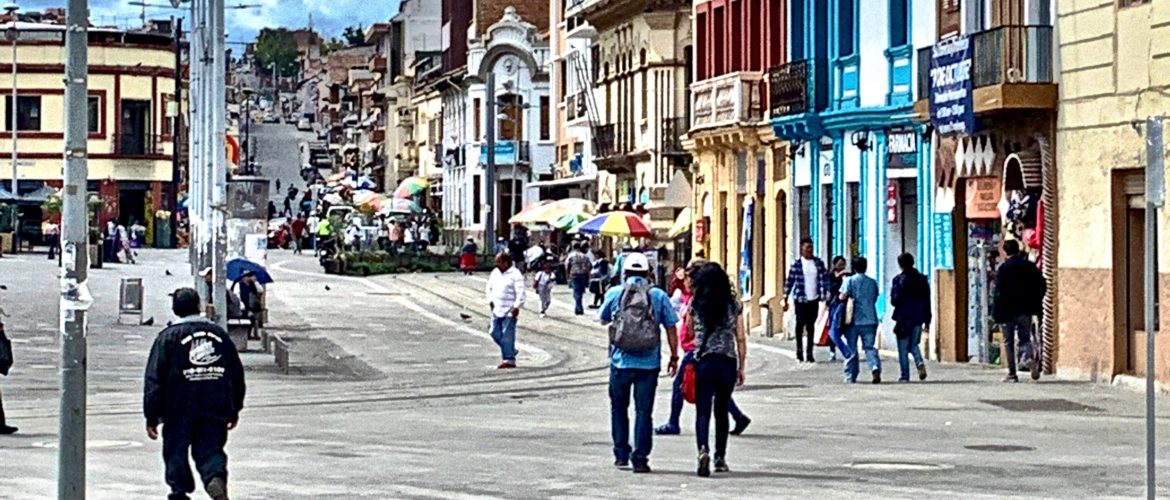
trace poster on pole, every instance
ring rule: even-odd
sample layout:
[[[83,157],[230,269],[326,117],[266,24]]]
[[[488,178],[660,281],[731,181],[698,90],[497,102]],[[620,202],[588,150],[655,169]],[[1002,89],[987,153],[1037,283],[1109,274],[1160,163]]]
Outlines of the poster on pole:
[[[930,75],[930,119],[937,132],[942,136],[969,135],[973,133],[975,128],[975,116],[973,106],[972,58],[970,38],[961,36],[934,45],[931,50]]]

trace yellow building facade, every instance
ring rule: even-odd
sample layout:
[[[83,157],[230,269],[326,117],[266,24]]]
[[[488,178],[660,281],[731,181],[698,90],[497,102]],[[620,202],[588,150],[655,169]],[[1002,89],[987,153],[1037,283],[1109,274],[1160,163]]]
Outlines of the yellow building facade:
[[[135,222],[148,225],[159,210],[172,210],[169,192],[173,178],[172,145],[173,117],[167,113],[175,91],[175,58],[170,35],[124,32],[94,28],[90,33],[88,56],[89,133],[88,148],[89,191],[100,196],[104,205],[100,216],[101,222],[112,219],[128,226]],[[65,118],[63,26],[21,23],[16,52],[16,79],[17,177],[21,197],[48,188],[60,188],[62,184]],[[5,160],[0,172],[0,186],[10,190],[12,173],[8,160],[12,151],[12,42],[5,38],[0,41],[0,112],[5,118],[0,135],[0,157]],[[22,226],[39,225],[37,218],[50,218],[36,207],[21,211]]]
[[[1170,3],[1164,1],[1144,2],[1130,1],[1090,2],[1060,0],[1059,9],[1061,93],[1057,141],[1059,205],[1057,276],[1058,312],[1057,371],[1066,376],[1107,381],[1117,376],[1144,376],[1146,367],[1142,290],[1145,191],[1142,178],[1146,161],[1146,118],[1170,113]],[[1157,337],[1157,380],[1170,383],[1170,340],[1164,335]],[[1170,248],[1160,243],[1157,259],[1161,272],[1159,296],[1163,305],[1170,297],[1170,278],[1164,270],[1170,266]],[[1158,216],[1159,232],[1165,235],[1168,219],[1165,209]],[[1161,325],[1166,325],[1170,317],[1165,306],[1161,310]]]

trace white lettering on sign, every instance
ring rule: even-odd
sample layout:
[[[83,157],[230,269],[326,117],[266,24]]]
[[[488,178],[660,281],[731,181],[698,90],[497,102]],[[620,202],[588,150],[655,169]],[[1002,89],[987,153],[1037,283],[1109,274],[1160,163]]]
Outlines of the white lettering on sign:
[[[902,154],[915,153],[917,144],[916,136],[913,131],[897,131],[890,133],[887,140],[888,152],[891,154]]]

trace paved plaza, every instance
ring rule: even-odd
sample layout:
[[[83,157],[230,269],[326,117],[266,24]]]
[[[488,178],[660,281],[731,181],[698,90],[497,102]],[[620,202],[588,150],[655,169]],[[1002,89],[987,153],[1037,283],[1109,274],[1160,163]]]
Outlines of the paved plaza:
[[[635,475],[611,467],[605,333],[590,316],[573,317],[567,291],[559,287],[549,318],[540,319],[530,305],[520,317],[520,370],[497,372],[497,350],[487,335],[487,309],[481,297],[485,276],[418,274],[361,278],[322,275],[313,258],[276,250],[268,257],[277,283],[270,287],[271,331],[286,337],[293,349],[291,374],[279,373],[270,354],[246,353],[249,393],[241,423],[229,441],[232,498],[670,498],[719,495],[736,498],[935,498],[947,496],[1059,498],[1134,497],[1143,494],[1143,427],[1141,394],[1095,384],[1046,379],[1038,383],[1002,384],[1000,369],[933,363],[926,383],[842,386],[839,363],[796,364],[789,344],[777,339],[750,337],[747,384],[735,393],[737,401],[754,420],[745,435],[731,439],[728,461],[734,473],[704,480],[694,476],[693,406],[684,409],[684,435],[655,438],[651,475]],[[167,292],[189,281],[184,251],[142,251],[138,266],[114,265],[90,274],[95,301],[89,332],[89,495],[98,499],[160,498],[165,494],[159,444],[146,439],[141,414],[141,378],[150,342],[169,318]],[[0,497],[13,500],[51,498],[55,495],[58,336],[54,269],[43,253],[0,258],[0,294],[19,361],[11,376],[0,381],[10,419],[22,432],[0,439]],[[121,277],[144,277],[147,295],[146,316],[155,318],[155,327],[118,324],[116,310],[117,284]],[[660,379],[655,415],[660,423],[668,412],[669,378]],[[887,373],[896,372],[896,360],[885,359]],[[1165,419],[1159,431],[1170,436]]]

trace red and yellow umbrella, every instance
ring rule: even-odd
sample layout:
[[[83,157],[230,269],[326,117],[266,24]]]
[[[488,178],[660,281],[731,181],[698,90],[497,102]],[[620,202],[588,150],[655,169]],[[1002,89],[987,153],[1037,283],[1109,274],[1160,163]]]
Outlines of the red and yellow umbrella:
[[[598,215],[582,223],[571,231],[583,234],[628,237],[636,237],[649,238],[653,236],[652,232],[637,214],[623,211],[616,211]]]

